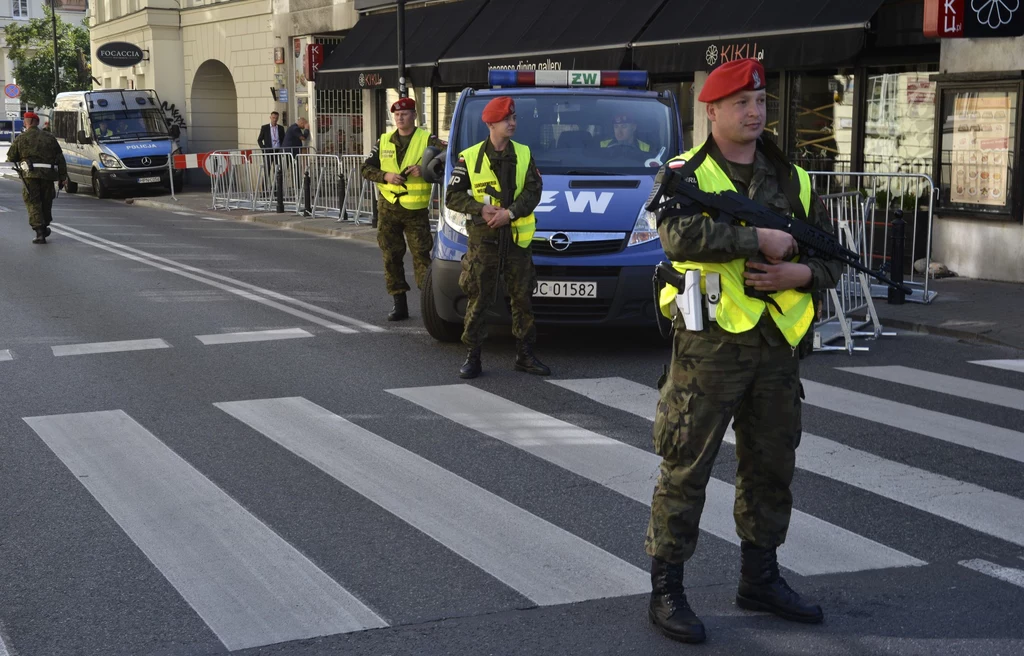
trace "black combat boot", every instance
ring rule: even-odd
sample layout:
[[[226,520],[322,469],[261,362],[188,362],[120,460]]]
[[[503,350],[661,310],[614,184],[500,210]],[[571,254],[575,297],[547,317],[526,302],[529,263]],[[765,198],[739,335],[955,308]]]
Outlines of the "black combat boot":
[[[706,638],[704,625],[690,607],[684,593],[683,578],[684,564],[672,564],[653,557],[651,569],[652,592],[649,607],[649,619],[666,636],[674,640],[687,643],[703,643]]]
[[[49,227],[45,226],[43,229],[44,233],[43,237],[48,237],[51,235],[51,231]]]
[[[406,293],[400,293],[395,295],[394,296],[394,307],[387,317],[388,321],[397,321],[407,319],[409,316]]]
[[[532,345],[524,341],[517,341],[517,354],[514,367],[516,370],[536,375],[546,376],[551,374],[551,369],[536,358],[532,351]]]
[[[35,229],[36,237],[32,241],[33,244],[46,244],[45,235],[44,229],[40,228],[41,229]]]
[[[481,356],[481,351],[480,347],[475,347],[470,349],[466,360],[462,366],[459,373],[460,378],[466,379],[470,379],[478,377],[482,371]]]
[[[821,606],[804,601],[797,592],[791,589],[779,572],[775,549],[760,548],[748,542],[741,542],[742,561],[741,566],[741,578],[736,599],[737,605],[743,609],[770,612],[788,620],[806,623],[820,623],[824,620]]]

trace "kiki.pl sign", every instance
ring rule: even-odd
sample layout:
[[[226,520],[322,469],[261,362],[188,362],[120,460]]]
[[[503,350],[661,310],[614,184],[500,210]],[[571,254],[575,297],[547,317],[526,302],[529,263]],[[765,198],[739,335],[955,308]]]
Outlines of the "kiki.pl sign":
[[[1024,36],[1024,10],[1021,6],[1023,0],[925,0],[924,13],[924,36],[943,38],[980,38]]]

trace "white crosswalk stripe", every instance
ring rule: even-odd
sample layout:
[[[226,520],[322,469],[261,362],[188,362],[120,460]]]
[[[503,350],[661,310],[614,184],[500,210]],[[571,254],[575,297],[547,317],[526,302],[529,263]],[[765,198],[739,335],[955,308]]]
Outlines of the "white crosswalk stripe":
[[[656,455],[548,416],[468,385],[453,385],[387,390],[392,393],[460,424],[516,447],[646,505],[650,504],[660,458]],[[921,560],[794,509],[788,541],[779,554],[780,562],[790,569],[804,575],[857,571],[872,569],[923,565]],[[701,522],[702,530],[738,545],[732,512],[735,496],[734,486],[712,478],[706,490],[706,500]]]
[[[1017,461],[1024,462],[1024,433],[963,418],[815,382],[804,380],[803,384],[806,395],[805,402],[809,405],[860,418]]]
[[[257,342],[312,337],[312,333],[300,328],[287,328],[256,331],[251,331],[205,335],[197,335],[196,338],[205,345],[212,345]]]
[[[1024,411],[1024,391],[972,380],[901,366],[878,366],[876,367],[853,367],[837,368],[842,371],[873,378],[986,403]]]
[[[969,363],[989,367],[1018,372],[1024,372],[1024,359],[1005,359],[1001,360],[986,360],[972,361]]]
[[[418,529],[540,605],[571,603],[589,599],[642,593],[649,590],[649,577],[641,570],[415,454],[396,445],[304,399],[288,398],[222,403],[215,405]]]
[[[162,339],[142,339],[138,340],[131,340],[64,345],[56,345],[51,347],[54,356],[60,357],[65,356],[110,353],[171,348],[169,344]]]
[[[1006,517],[1024,517],[1024,500],[951,478],[885,459],[826,438],[804,433],[796,455],[798,468],[839,481],[1024,547],[1024,522],[1007,522]],[[659,395],[656,389],[621,378],[554,380],[550,382],[603,404],[653,421]],[[735,445],[735,434],[730,428],[724,440]]]
[[[98,412],[26,418],[27,423],[106,510],[230,650],[386,626],[386,622],[138,423],[121,411]]]
[[[982,559],[972,559],[970,560],[960,561],[958,564],[967,568],[992,577],[1012,584],[1024,589],[1024,570],[1002,566]]]

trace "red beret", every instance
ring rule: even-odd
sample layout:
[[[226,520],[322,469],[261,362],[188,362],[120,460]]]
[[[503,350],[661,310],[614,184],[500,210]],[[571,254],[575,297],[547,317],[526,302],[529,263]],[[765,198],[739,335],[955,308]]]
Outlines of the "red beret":
[[[29,111],[28,111],[24,113],[23,118],[26,119],[37,119],[39,118],[37,114],[33,112]]]
[[[515,105],[513,99],[507,96],[503,96],[492,99],[485,107],[481,116],[484,123],[496,123],[501,121],[510,115],[515,113]]]
[[[761,63],[755,59],[742,59],[732,61],[722,65],[709,74],[698,98],[699,102],[710,103],[725,98],[740,91],[765,89],[766,85],[766,78],[764,69]]]
[[[403,110],[415,110],[415,101],[411,98],[406,97],[400,99],[393,103],[390,110],[392,113]]]

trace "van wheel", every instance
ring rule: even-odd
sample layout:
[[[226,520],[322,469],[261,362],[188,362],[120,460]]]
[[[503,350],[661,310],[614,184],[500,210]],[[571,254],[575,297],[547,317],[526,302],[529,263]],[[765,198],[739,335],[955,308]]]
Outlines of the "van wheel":
[[[421,312],[424,325],[429,335],[440,342],[452,343],[460,341],[463,330],[462,324],[445,321],[437,313],[433,292],[432,277],[432,267],[428,269],[424,285],[420,297]]]
[[[77,193],[78,189],[78,183],[69,180],[66,182],[65,191],[71,194]]]
[[[95,196],[100,199],[107,198],[109,197],[109,190],[99,177],[96,172],[93,172],[92,179],[92,188]]]

